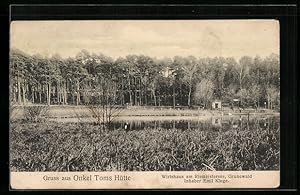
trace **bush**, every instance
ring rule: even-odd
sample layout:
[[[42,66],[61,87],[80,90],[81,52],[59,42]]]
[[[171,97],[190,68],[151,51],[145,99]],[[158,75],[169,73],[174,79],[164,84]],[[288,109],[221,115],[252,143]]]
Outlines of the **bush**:
[[[45,116],[46,116],[49,110],[49,106],[25,106],[24,109],[24,118],[29,121],[33,121],[36,122],[40,120]]]

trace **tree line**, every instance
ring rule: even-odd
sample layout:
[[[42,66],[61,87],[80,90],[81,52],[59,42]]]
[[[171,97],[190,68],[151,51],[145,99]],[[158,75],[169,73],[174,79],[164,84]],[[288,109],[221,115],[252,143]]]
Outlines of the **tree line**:
[[[218,100],[232,105],[234,100],[238,100],[240,106],[245,107],[278,109],[280,104],[279,98],[280,94],[280,67],[278,55],[272,54],[263,58],[259,56],[252,57],[244,56],[239,59],[219,57],[200,57],[190,56],[186,57],[178,56],[167,58],[159,59],[143,55],[131,55],[115,59],[101,54],[96,54],[83,50],[73,58],[63,58],[56,54],[50,57],[46,57],[39,54],[29,55],[18,49],[12,49],[10,53],[10,99],[13,104],[45,104],[49,105],[58,104],[87,105],[101,103],[103,99],[111,101],[118,105],[145,106],[191,106],[200,105],[209,109],[211,101]]]

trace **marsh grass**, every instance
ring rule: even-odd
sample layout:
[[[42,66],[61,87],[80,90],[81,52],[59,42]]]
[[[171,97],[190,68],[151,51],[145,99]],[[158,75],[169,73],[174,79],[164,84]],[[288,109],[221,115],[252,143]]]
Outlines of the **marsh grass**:
[[[98,126],[85,123],[79,126],[77,123],[57,123],[53,122],[41,123],[26,123],[18,121],[12,123],[13,129],[11,133],[11,150],[10,155],[11,159],[10,163],[12,171],[176,171],[183,170],[187,171],[200,170],[279,170],[279,125],[269,129],[263,129],[258,126],[252,129],[247,128],[246,126],[242,129],[230,129],[226,131],[193,129],[189,129],[184,131],[177,129],[147,129],[136,131],[126,131],[119,129],[108,131],[104,131]]]

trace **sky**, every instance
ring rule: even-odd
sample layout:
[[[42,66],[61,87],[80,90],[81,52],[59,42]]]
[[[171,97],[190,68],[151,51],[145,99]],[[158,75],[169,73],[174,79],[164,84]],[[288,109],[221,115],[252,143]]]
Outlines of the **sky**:
[[[275,20],[97,20],[92,21],[15,21],[11,23],[10,36],[10,44],[11,48],[17,48],[29,54],[39,54],[50,57],[55,54],[59,54],[62,58],[75,57],[77,53],[84,49],[91,53],[102,54],[115,58],[132,54],[141,54],[159,58],[179,56],[212,57],[232,57],[239,58],[244,55],[253,56],[259,55],[263,57],[270,55],[272,53],[279,54],[279,22]]]

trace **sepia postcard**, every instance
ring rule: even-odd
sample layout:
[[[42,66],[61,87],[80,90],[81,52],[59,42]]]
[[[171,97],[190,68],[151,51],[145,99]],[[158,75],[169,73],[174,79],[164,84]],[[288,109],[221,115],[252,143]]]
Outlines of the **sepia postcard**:
[[[277,188],[280,184],[280,91],[279,22],[275,20],[249,20],[75,20],[11,21],[10,28],[10,185],[12,190],[51,189],[196,189],[253,188]]]

